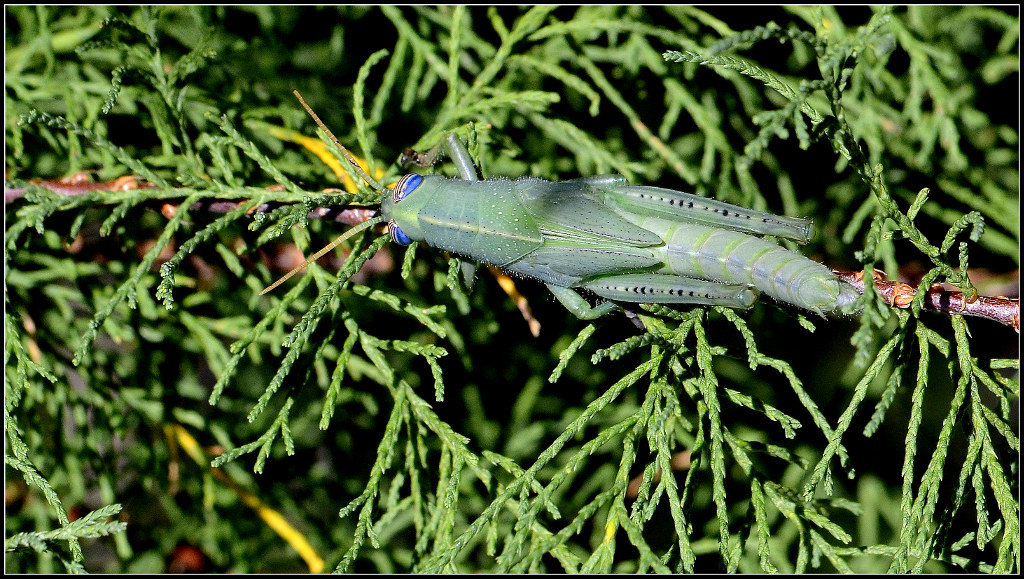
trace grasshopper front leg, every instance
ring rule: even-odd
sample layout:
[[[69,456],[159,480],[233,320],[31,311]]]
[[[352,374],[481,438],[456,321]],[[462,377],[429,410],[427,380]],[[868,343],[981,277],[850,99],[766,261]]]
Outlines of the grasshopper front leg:
[[[459,174],[461,179],[468,181],[479,181],[478,176],[470,155],[468,151],[453,133],[449,132],[445,136],[442,141],[423,154],[409,148],[405,149],[400,159],[401,165],[414,164],[423,167],[430,167],[437,162],[442,146],[451,158]]]

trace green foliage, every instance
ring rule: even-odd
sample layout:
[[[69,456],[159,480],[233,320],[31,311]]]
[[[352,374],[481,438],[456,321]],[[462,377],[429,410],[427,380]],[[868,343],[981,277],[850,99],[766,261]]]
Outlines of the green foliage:
[[[278,128],[312,135],[312,123],[290,94],[297,87],[335,134],[389,184],[404,171],[395,161],[406,146],[425,151],[452,129],[467,143],[484,177],[532,175],[554,180],[608,173],[778,213],[814,217],[818,234],[804,252],[838,269],[919,270],[923,287],[945,281],[969,293],[1010,293],[982,285],[977,268],[1015,276],[1019,259],[1018,126],[1003,102],[1019,102],[1019,16],[1012,11],[978,7],[726,9],[615,7],[274,8],[254,7],[7,7],[5,56],[6,159],[5,310],[6,562],[8,570],[146,572],[174,569],[183,548],[197,548],[206,571],[517,572],[1020,571],[1017,335],[991,322],[921,312],[922,291],[911,311],[894,310],[868,290],[859,315],[810,321],[788,307],[762,302],[749,311],[643,306],[634,313],[646,332],[616,314],[587,325],[573,318],[531,281],[516,280],[543,329],[534,339],[516,306],[488,273],[467,284],[459,259],[413,244],[399,260],[383,235],[358,234],[344,253],[262,298],[256,294],[286,269],[286,242],[309,254],[342,231],[316,209],[374,205],[377,192],[325,193],[338,179],[307,150],[273,136]],[[84,170],[105,181],[133,174],[151,187],[68,193],[56,180]]]

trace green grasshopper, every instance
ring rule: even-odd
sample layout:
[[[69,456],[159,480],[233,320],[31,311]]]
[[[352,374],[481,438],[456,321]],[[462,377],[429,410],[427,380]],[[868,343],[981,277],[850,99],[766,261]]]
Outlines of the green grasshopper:
[[[383,192],[379,215],[351,229],[260,293],[266,293],[357,232],[383,222],[393,242],[404,246],[416,241],[498,267],[511,274],[540,280],[567,309],[584,320],[610,313],[621,303],[705,304],[749,309],[762,292],[780,301],[823,315],[853,301],[859,293],[821,264],[755,235],[771,235],[806,243],[813,232],[812,220],[779,216],[668,189],[631,185],[621,176],[599,176],[556,182],[533,178],[479,180],[468,152],[452,133],[441,141],[462,178],[407,174],[398,181],[390,194]],[[295,91],[296,96],[321,129],[334,141],[368,185],[374,182]],[[592,307],[576,290],[584,290],[607,300]],[[436,156],[437,148],[421,156],[428,165]]]

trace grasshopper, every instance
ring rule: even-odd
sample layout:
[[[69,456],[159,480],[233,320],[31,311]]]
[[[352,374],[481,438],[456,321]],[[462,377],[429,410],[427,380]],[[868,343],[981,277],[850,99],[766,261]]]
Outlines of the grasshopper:
[[[570,311],[583,320],[596,318],[617,309],[620,303],[701,304],[749,309],[760,293],[821,315],[836,311],[859,296],[857,291],[822,265],[758,235],[778,236],[806,244],[813,234],[812,220],[774,215],[678,191],[648,186],[631,185],[621,176],[607,175],[555,182],[529,177],[479,180],[468,151],[451,132],[441,142],[459,172],[460,179],[412,173],[401,177],[389,194],[384,191],[378,215],[347,232],[260,293],[266,293],[357,232],[383,222],[393,242],[402,245],[419,242],[495,266],[511,274],[539,280]],[[296,96],[321,129],[331,138],[369,185],[374,183],[296,91]],[[577,290],[589,292],[605,300],[593,307]],[[422,156],[419,164],[431,164],[440,146]]]

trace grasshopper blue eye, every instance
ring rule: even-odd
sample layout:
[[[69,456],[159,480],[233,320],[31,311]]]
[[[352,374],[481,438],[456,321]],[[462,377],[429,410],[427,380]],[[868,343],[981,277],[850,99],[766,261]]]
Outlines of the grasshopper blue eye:
[[[387,228],[388,232],[394,242],[400,245],[408,245],[412,243],[412,241],[401,229],[394,220],[388,221]],[[399,189],[396,185],[396,191]]]
[[[403,176],[396,184],[392,193],[392,198],[395,203],[400,201],[419,186],[422,181],[422,176],[414,173]]]

